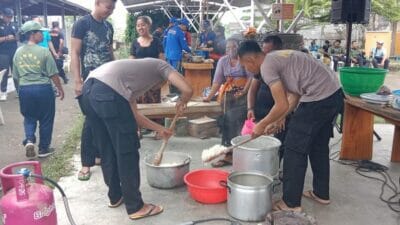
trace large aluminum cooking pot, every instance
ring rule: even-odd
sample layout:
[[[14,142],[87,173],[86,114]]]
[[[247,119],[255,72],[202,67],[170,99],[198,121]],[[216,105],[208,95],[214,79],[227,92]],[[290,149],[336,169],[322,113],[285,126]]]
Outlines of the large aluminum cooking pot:
[[[273,181],[271,177],[258,172],[233,172],[228,177],[227,183],[228,193],[228,198],[227,203],[228,213],[233,217],[239,220],[253,222],[265,220],[266,216],[272,209],[272,185]],[[224,185],[223,181],[221,185]]]
[[[147,181],[149,185],[156,188],[167,189],[177,187],[184,185],[183,177],[188,173],[190,169],[190,165],[191,157],[187,154],[178,152],[174,152],[168,151],[169,152],[164,152],[161,164],[157,166],[153,164],[156,153],[146,156],[144,160],[146,165],[146,173]]]
[[[269,136],[261,136],[243,145],[238,147],[233,150],[233,171],[258,171],[264,174],[272,176],[276,176],[278,174],[279,164],[279,147],[281,146],[281,142],[277,139],[273,137]],[[239,143],[244,140],[249,138],[249,135],[235,137],[231,141],[232,145]]]

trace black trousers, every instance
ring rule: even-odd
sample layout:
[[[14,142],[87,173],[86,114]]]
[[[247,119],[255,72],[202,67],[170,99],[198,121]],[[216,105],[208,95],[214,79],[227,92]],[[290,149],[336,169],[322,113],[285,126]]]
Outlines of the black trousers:
[[[82,131],[81,136],[81,162],[83,167],[93,167],[95,164],[95,159],[97,158],[101,158],[100,155],[99,148],[98,148],[94,145],[92,132],[92,128],[88,122],[86,117],[85,117]]]
[[[232,146],[231,141],[234,137],[239,136],[243,125],[246,119],[247,115],[247,99],[246,95],[239,97],[235,97],[233,91],[228,91],[230,92],[226,92],[222,105],[224,113],[223,117],[222,126],[222,136],[221,145],[226,146]]]
[[[68,80],[65,73],[64,68],[63,70],[64,64],[64,59],[63,57],[61,58],[55,59],[56,65],[59,72],[59,76],[63,79],[64,83],[67,83]]]
[[[334,70],[335,71],[337,71],[338,67],[339,60],[340,61],[346,62],[345,61],[345,57],[333,56]]]
[[[341,89],[329,97],[319,101],[314,102],[300,103],[297,109],[292,116],[289,125],[284,144],[285,148],[284,152],[283,173],[283,201],[290,207],[297,207],[301,205],[301,199],[303,191],[305,176],[309,159],[311,164],[311,168],[313,173],[313,190],[316,196],[322,199],[329,200],[329,186],[330,174],[329,151],[329,141],[333,134],[333,121],[336,117],[343,107],[343,94]]]
[[[374,68],[379,68],[379,64],[382,63],[382,58],[379,58],[377,57],[373,59],[372,62]],[[383,69],[388,69],[389,67],[389,60],[387,59],[385,59]]]
[[[142,198],[141,193],[139,189],[140,185],[139,152],[140,144],[137,132],[137,125],[132,111],[130,107],[129,102],[112,89],[103,83],[95,79],[91,79],[84,83],[83,92],[79,100],[81,108],[86,116],[88,124],[92,127],[93,140],[96,147],[101,149],[102,162],[101,165],[105,182],[109,188],[108,195],[111,202],[116,202],[123,196],[128,214],[134,213],[142,208],[144,204]]]
[[[91,167],[95,165],[95,158],[101,158],[99,148],[94,145],[93,137],[92,132],[92,128],[90,124],[88,122],[86,117],[85,117],[82,131],[81,136],[81,162],[83,167]],[[84,81],[86,80],[88,75],[83,73],[82,77]]]

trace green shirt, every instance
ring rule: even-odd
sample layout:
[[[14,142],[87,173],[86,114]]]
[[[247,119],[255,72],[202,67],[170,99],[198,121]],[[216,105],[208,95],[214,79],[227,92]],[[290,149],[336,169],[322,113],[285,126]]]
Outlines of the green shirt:
[[[58,74],[58,70],[54,60],[48,49],[42,47],[38,45],[25,45],[17,49],[14,57],[13,70],[13,74],[14,78],[18,80],[20,86],[36,84],[51,84],[50,78],[54,75]]]
[[[328,49],[328,53],[333,56],[335,56],[344,55],[345,53],[345,49],[339,46],[340,47],[331,47]]]
[[[353,47],[350,51],[350,57],[352,58],[356,58],[360,56],[361,56],[362,52],[358,49],[353,49]]]

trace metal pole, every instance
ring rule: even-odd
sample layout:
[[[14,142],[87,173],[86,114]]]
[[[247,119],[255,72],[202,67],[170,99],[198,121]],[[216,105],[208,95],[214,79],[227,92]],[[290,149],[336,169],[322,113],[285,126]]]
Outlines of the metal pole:
[[[292,30],[297,24],[300,20],[304,13],[304,10],[302,9],[295,18],[289,27],[285,32],[286,33],[288,33],[292,31]]]
[[[231,5],[229,4],[228,0],[224,0],[224,2],[228,7],[231,13],[237,22],[240,24],[243,29],[247,29],[246,28],[242,21],[237,17],[233,11],[233,9]]]
[[[285,20],[281,19],[279,21],[279,32],[284,32],[284,21]],[[282,4],[285,3],[285,0],[280,0],[279,4],[280,3]]]
[[[269,14],[266,14],[263,8],[258,0],[253,0],[254,3],[258,10],[261,14],[263,17],[266,24],[271,24],[271,20],[269,18],[271,12],[272,14],[272,6],[269,12],[267,13]]]
[[[203,25],[204,15],[203,4],[203,0],[200,0],[199,3],[200,20],[200,28],[199,28],[201,31],[201,26]]]
[[[183,14],[188,20],[189,22],[192,26],[194,30],[198,33],[199,33],[199,31],[192,22],[191,20],[183,9],[181,5],[179,4],[177,0],[174,0],[176,4],[179,8]]]
[[[255,25],[255,9],[254,0],[251,0],[251,16],[250,20],[251,20],[250,22],[252,27],[256,26]]]
[[[64,3],[62,4],[61,13],[61,17],[62,29],[65,30],[66,30],[65,23],[65,12]]]
[[[47,6],[47,0],[43,0],[43,10],[44,22],[44,26],[47,27],[48,27],[48,20],[47,15],[48,17]]]
[[[22,19],[21,4],[21,0],[16,0],[15,3],[16,13],[17,17],[18,27],[21,27],[22,25]]]
[[[347,34],[346,51],[346,60],[345,65],[346,67],[350,67],[351,66],[350,51],[351,45],[352,29],[352,24],[354,23],[350,22],[345,23],[347,24]]]

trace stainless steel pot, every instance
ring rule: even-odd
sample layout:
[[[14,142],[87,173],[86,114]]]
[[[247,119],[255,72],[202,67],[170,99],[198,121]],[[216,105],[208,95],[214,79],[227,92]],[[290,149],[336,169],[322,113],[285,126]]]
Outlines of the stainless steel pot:
[[[281,142],[277,139],[273,137],[269,136],[260,136],[260,137],[234,149],[233,152],[233,171],[258,171],[264,174],[271,176],[275,176],[278,174],[279,164],[279,147],[281,146]],[[235,137],[231,140],[232,146],[244,140],[249,138],[249,135]]]
[[[254,222],[265,220],[266,216],[272,209],[272,178],[258,172],[233,172],[228,177],[227,183],[228,193],[227,208],[230,215],[235,218],[244,221]],[[222,184],[224,186],[223,181]]]
[[[193,63],[202,63],[204,61],[204,57],[202,56],[193,55],[191,59]]]
[[[153,164],[155,154],[147,155],[144,160],[146,165],[146,173],[147,181],[149,185],[156,188],[167,189],[177,187],[184,185],[183,177],[188,173],[190,169],[190,165],[191,157],[185,153],[175,152],[167,151],[169,152],[164,152],[162,162],[158,167]]]

